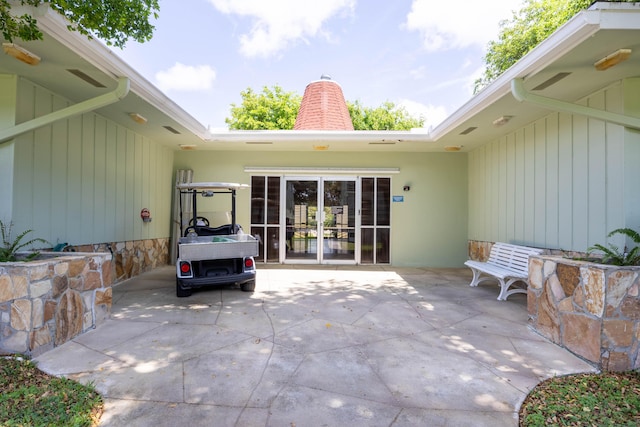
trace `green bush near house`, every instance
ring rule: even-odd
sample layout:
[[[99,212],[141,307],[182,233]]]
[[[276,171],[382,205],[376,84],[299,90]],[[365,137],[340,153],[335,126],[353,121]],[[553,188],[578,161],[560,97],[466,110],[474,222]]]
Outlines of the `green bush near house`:
[[[596,244],[588,248],[588,256],[592,254],[595,251],[603,252],[602,263],[620,266],[633,266],[640,265],[640,234],[634,230],[629,228],[620,228],[610,232],[607,236],[609,238],[620,233],[634,242],[635,247],[629,249],[626,245],[623,250],[612,244],[605,246],[600,244]]]
[[[33,231],[29,229],[19,234],[12,240],[12,236],[13,222],[6,223],[0,220],[0,236],[2,240],[0,247],[0,262],[30,261],[39,256],[40,252],[38,251],[33,251],[24,258],[18,258],[18,252],[22,249],[37,243],[49,244],[46,240],[40,238],[36,238],[23,242],[23,240],[27,234]]]

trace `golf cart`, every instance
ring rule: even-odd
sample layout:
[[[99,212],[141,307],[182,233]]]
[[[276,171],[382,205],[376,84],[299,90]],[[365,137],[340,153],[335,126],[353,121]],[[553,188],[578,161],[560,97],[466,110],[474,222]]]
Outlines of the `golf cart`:
[[[213,285],[232,284],[239,285],[242,291],[249,292],[254,291],[256,274],[254,256],[258,256],[258,241],[252,236],[243,232],[241,226],[236,223],[236,190],[250,188],[245,184],[210,182],[177,184],[177,188],[179,192],[179,208],[180,236],[178,240],[178,254],[176,264],[176,292],[178,297],[186,297],[191,295],[193,289]],[[198,213],[198,199],[212,197],[219,194],[231,195],[231,212],[225,212],[225,220],[231,221],[217,226],[212,225],[205,212]]]

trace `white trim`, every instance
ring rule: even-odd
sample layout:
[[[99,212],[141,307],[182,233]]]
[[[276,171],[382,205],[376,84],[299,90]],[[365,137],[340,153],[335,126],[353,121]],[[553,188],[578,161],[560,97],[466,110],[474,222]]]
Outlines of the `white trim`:
[[[365,175],[396,174],[400,173],[400,168],[365,168],[333,167],[270,167],[244,166],[244,172],[247,173],[283,174],[325,174],[329,173],[336,174]]]
[[[392,145],[399,143],[433,143],[427,129],[421,128],[415,128],[408,131],[354,131],[300,130],[212,130],[207,143],[225,142],[267,145],[277,142],[314,142],[318,143],[329,142],[361,142],[375,145],[379,144]]]

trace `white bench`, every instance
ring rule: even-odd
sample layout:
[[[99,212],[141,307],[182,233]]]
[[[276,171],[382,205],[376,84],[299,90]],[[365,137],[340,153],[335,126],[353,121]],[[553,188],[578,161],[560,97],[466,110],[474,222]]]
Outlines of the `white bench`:
[[[465,265],[472,269],[473,277],[470,286],[474,287],[483,282],[489,280],[496,280],[500,283],[501,290],[497,300],[506,300],[507,297],[515,293],[527,293],[526,288],[515,287],[512,289],[508,289],[517,282],[522,282],[528,285],[528,264],[529,256],[542,254],[544,250],[540,249],[498,242],[495,242],[491,249],[489,259],[485,262],[470,260],[466,261]]]

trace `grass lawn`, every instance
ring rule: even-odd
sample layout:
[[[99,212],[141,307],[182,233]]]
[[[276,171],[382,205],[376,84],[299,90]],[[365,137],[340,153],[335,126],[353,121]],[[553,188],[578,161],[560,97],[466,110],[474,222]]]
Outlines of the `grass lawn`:
[[[0,358],[0,425],[4,427],[23,426],[58,426],[62,427],[97,426],[102,413],[103,403],[102,398],[91,385],[83,385],[69,379],[54,377],[46,374],[39,370],[32,361],[18,357],[9,356]]]

